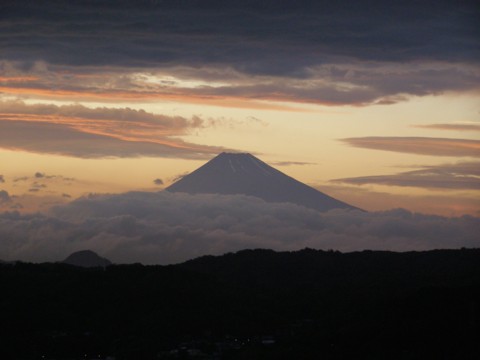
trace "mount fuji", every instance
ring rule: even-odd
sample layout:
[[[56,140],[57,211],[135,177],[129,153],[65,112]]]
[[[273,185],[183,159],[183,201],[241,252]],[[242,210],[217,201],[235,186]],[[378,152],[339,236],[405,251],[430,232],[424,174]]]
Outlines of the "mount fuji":
[[[342,202],[298,181],[274,168],[249,153],[222,153],[217,156],[196,170],[182,178],[165,189],[171,192],[180,192],[192,194],[226,194],[230,195],[239,194],[257,197],[269,202],[279,203],[284,202],[292,203],[321,211],[326,211],[337,208],[346,209],[359,209],[346,203]]]

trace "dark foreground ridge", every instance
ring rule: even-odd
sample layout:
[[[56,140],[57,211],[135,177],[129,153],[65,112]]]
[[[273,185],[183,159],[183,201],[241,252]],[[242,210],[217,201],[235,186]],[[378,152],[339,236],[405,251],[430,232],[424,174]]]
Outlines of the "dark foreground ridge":
[[[182,192],[192,194],[217,194],[232,195],[239,194],[257,197],[269,202],[287,202],[322,211],[326,211],[337,208],[346,209],[358,209],[350,205],[333,198],[288,176],[248,153],[222,153],[204,165],[165,189],[172,192]]]
[[[218,257],[208,256],[170,266],[113,265],[103,268],[82,268],[59,263],[31,264],[20,262],[0,265],[2,296],[0,303],[0,359],[13,359],[261,359],[475,359],[480,350],[480,249],[471,249],[400,253],[368,251],[344,254],[337,252],[305,249],[297,252],[276,252],[268,250],[247,250]]]

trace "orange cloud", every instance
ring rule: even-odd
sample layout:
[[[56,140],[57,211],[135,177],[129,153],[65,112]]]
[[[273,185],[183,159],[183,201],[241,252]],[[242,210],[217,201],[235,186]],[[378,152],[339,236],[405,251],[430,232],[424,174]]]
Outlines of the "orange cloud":
[[[21,82],[19,83],[26,82],[30,82],[39,80],[39,78],[35,76],[16,76],[10,77],[0,76],[0,82],[7,82],[5,83],[14,82]]]
[[[189,93],[187,90],[171,92],[139,91],[109,90],[97,89],[99,90],[85,89],[71,90],[65,89],[31,88],[8,86],[0,86],[0,92],[12,95],[25,95],[32,96],[43,99],[65,99],[75,101],[79,100],[90,101],[120,102],[143,101],[147,102],[154,101],[168,101],[215,106],[234,108],[242,108],[264,110],[277,110],[297,112],[303,112],[307,110],[298,108],[292,105],[276,104],[271,102],[280,101],[295,101],[284,97],[266,97],[262,99],[257,99],[245,97],[238,97]]]
[[[170,117],[127,108],[98,108],[92,109],[79,105],[58,106],[52,105],[27,105],[21,102],[0,102],[0,147],[35,152],[43,152],[90,158],[112,156],[116,157],[157,156],[197,158],[207,158],[213,154],[224,150],[224,148],[199,145],[185,142],[177,137],[188,133],[190,129],[204,126],[204,121],[196,116],[191,119],[176,116]]]

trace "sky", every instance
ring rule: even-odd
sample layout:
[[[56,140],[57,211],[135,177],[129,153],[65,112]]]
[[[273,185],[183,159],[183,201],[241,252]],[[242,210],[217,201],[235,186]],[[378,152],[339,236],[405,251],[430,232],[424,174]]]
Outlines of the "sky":
[[[480,215],[480,10],[475,1],[389,1],[193,0],[58,0],[20,1],[0,3],[0,209],[12,221],[12,211],[20,217],[47,216],[58,218],[58,207],[66,210],[94,194],[124,194],[128,199],[131,191],[156,193],[221,152],[248,152],[289,175],[340,200],[371,212],[405,211],[439,216],[443,219]]]

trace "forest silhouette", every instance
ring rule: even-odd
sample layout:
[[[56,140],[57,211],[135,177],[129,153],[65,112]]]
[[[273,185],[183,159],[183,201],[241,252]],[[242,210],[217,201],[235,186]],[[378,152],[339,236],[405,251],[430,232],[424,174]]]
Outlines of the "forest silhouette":
[[[443,250],[403,253],[368,251],[349,253],[305,249],[297,252],[275,252],[271,250],[246,250],[221,256],[206,256],[175,265],[164,266],[116,265],[88,269],[60,263],[35,264],[18,262],[0,265],[0,279],[2,286],[0,330],[1,339],[0,359],[83,359],[87,358],[144,359],[393,359],[474,359],[480,350],[478,339],[480,332],[480,249]]]

